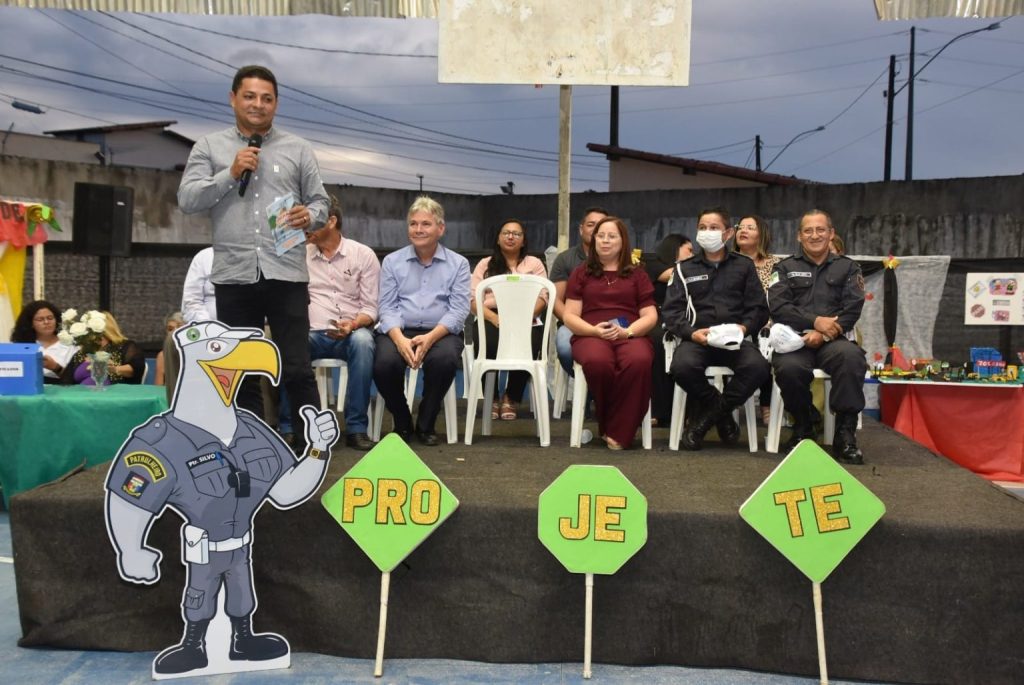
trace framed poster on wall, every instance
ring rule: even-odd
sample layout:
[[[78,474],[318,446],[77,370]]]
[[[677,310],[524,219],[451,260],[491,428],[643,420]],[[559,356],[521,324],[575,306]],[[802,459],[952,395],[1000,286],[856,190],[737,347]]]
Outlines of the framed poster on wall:
[[[1024,273],[986,273],[976,272],[966,274],[965,306],[964,315],[966,325],[1024,325],[1024,296],[1021,292],[1021,287],[1024,283]]]

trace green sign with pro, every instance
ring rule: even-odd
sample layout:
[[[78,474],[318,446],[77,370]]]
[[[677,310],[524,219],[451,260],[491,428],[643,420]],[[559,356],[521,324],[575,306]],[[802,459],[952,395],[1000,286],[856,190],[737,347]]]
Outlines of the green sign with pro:
[[[774,470],[740,508],[739,515],[813,582],[821,583],[885,513],[885,505],[877,497],[811,440],[803,440]]]
[[[390,572],[456,510],[459,501],[397,434],[389,434],[360,460],[336,483],[324,493],[321,500],[324,507],[382,572]]]
[[[646,543],[647,535],[647,499],[616,467],[607,466],[574,465],[569,467],[543,491],[539,498],[538,519],[538,535],[542,543],[571,573],[613,574]]]

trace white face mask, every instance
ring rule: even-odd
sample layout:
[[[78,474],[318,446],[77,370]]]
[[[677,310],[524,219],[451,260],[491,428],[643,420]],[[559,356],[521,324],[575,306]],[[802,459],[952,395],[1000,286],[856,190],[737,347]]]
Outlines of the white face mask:
[[[724,247],[723,232],[716,230],[705,230],[697,232],[696,241],[705,252],[716,253]]]

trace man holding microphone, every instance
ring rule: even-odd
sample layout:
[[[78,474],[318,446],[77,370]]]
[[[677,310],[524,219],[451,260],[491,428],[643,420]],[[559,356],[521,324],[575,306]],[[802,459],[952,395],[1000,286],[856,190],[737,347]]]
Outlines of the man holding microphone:
[[[272,127],[279,99],[276,77],[266,67],[251,65],[240,68],[234,78],[229,99],[236,118],[235,126],[202,137],[192,149],[178,192],[179,207],[186,214],[206,212],[212,220],[214,257],[211,279],[214,284],[219,320],[231,327],[262,328],[267,323],[281,354],[283,383],[292,402],[293,425],[302,425],[297,414],[303,405],[318,406],[318,398],[309,358],[308,279],[303,234],[325,224],[329,202],[312,147],[303,139]],[[262,399],[257,381],[248,378],[238,394],[238,405],[262,417]]]

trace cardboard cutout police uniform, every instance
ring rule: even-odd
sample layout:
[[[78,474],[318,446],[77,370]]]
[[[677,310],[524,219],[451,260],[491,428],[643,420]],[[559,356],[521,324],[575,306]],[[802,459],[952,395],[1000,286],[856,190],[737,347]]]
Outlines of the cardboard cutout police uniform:
[[[161,652],[152,663],[155,678],[287,667],[290,648],[280,635],[252,633],[251,617],[257,606],[252,580],[253,517],[266,500],[283,510],[300,504],[317,490],[326,471],[329,453],[339,434],[335,414],[305,406],[302,411],[309,449],[298,459],[276,433],[252,413],[234,406],[235,393],[245,373],[261,373],[277,382],[280,366],[279,350],[256,329],[230,329],[217,322],[205,322],[178,329],[173,336],[182,357],[172,408],[135,429],[123,445],[108,473],[106,517],[109,537],[117,552],[120,577],[131,582],[150,584],[159,581],[160,552],[144,545],[153,520],[169,507],[185,520],[182,529],[182,560],[188,570],[182,605],[185,628],[182,642]],[[207,630],[216,614],[220,589],[224,589],[224,610],[231,623],[228,654],[212,654],[207,651]]]

